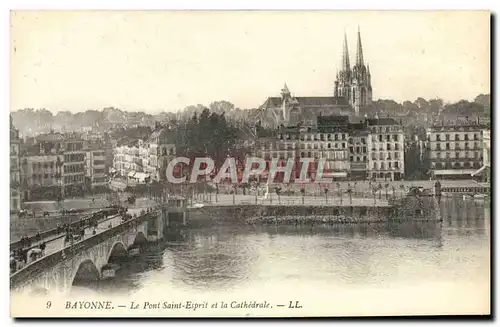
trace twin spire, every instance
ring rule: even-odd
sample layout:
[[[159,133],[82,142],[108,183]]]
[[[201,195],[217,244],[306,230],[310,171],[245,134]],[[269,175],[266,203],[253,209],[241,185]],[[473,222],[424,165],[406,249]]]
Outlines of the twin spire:
[[[349,53],[348,50],[347,37],[345,31],[344,33],[344,40],[342,56],[342,70],[345,71],[350,71]],[[358,27],[357,44],[356,61],[355,65],[360,67],[364,65],[363,54],[362,46],[361,37],[359,26]]]

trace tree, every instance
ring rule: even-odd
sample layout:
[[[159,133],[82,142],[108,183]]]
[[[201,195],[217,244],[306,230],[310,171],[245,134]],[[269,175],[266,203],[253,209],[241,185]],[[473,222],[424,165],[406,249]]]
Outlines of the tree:
[[[340,200],[340,204],[342,205],[343,200],[341,187],[339,186],[341,186],[339,182],[337,182],[336,185],[337,185],[337,189],[339,194]]]
[[[278,203],[281,204],[280,199],[280,197],[282,189],[281,187],[277,187],[276,186],[275,191],[278,197]]]

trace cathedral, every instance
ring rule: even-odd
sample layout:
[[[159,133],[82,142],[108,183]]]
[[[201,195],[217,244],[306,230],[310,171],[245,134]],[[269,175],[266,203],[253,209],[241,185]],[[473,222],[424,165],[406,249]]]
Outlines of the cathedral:
[[[306,124],[314,122],[318,116],[325,115],[338,115],[359,116],[362,109],[368,106],[372,103],[372,93],[371,78],[369,66],[364,63],[360,30],[358,28],[357,41],[356,58],[354,66],[350,67],[350,61],[347,40],[347,36],[344,34],[344,39],[340,69],[337,73],[332,96],[318,97],[295,97],[290,91],[286,83],[281,91],[281,97],[269,97],[261,107],[262,116],[260,121],[264,125],[273,126],[282,125],[294,125],[301,122]]]

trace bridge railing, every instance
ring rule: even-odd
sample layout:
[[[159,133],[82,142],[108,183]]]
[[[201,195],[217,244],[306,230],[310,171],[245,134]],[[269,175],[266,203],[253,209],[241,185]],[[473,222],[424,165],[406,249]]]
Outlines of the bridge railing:
[[[42,240],[59,234],[57,228],[53,228],[40,233],[40,236]],[[13,251],[22,248],[22,244],[21,240],[17,240],[19,241],[11,242],[10,245],[10,251]],[[77,227],[81,220],[85,219],[90,218],[92,217],[94,213],[93,213],[82,216],[83,217],[71,223],[70,222],[70,227]],[[112,215],[98,220],[98,222],[100,222],[105,221],[109,219],[112,219],[112,217],[116,217],[116,215]],[[35,236],[31,236],[27,238],[31,241],[31,243],[37,242],[37,239],[36,234]]]
[[[10,288],[14,289],[28,280],[33,279],[38,275],[48,268],[52,267],[64,260],[69,259],[73,257],[80,252],[84,251],[96,245],[109,238],[120,234],[145,221],[157,213],[158,212],[150,212],[136,218],[133,218],[122,223],[103,232],[97,234],[67,247],[65,247],[58,251],[43,257],[17,271],[10,276]]]

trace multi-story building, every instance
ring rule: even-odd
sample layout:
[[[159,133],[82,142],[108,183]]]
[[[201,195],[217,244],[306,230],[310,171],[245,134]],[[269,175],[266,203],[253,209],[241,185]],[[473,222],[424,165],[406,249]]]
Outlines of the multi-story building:
[[[163,181],[166,179],[166,169],[168,164],[175,156],[176,150],[174,141],[169,139],[169,134],[167,128],[157,125],[150,137],[146,145],[148,150],[149,160],[146,166],[145,172],[150,176],[152,180]]]
[[[64,161],[62,174],[63,186],[63,196],[74,196],[83,195],[86,190],[85,187],[85,177],[86,173],[85,166],[85,159],[86,155],[83,147],[84,141],[76,134],[70,134],[65,136],[64,145]]]
[[[85,158],[86,180],[87,188],[92,190],[92,192],[98,192],[107,189],[108,181],[107,175],[105,171],[105,161],[106,157],[103,142],[99,141],[93,141],[89,142],[86,142],[84,150],[85,150]]]
[[[12,117],[10,117],[10,211],[16,211],[20,210],[21,206],[20,174],[20,143],[19,131],[15,128],[13,124]]]
[[[369,156],[370,142],[369,131],[367,128],[366,122],[362,122],[358,123],[353,123],[349,125],[349,150],[350,172],[350,180],[366,180],[369,176],[368,172],[369,168],[369,164],[368,160]]]
[[[360,122],[350,122],[347,116],[319,116],[315,126],[301,126],[301,125],[277,128],[275,137],[259,138],[256,143],[255,155],[260,156],[269,161],[273,158],[284,160],[292,158],[314,158],[316,163],[322,158],[326,159],[323,176],[335,180],[347,179],[356,180],[402,180],[404,175],[404,135],[402,126],[392,119],[386,118],[365,119]],[[312,165],[311,174],[318,169],[317,165]],[[298,164],[294,168],[298,170]]]
[[[427,130],[427,148],[433,177],[437,179],[469,179],[476,171],[482,167],[484,158],[483,150],[482,131],[487,127],[475,121],[470,121],[455,121],[451,123],[444,122],[435,124]]]
[[[63,197],[63,189],[62,170],[64,158],[64,135],[57,133],[52,133],[39,136],[37,139],[31,139],[23,144],[21,152],[21,183],[24,191],[23,198],[27,201],[57,199]]]
[[[402,180],[404,176],[404,135],[403,126],[391,118],[368,118],[366,121],[370,136],[371,141],[369,161],[371,180]]]
[[[121,176],[126,178],[135,179],[141,182],[149,181],[164,181],[166,178],[166,169],[169,162],[174,158],[176,150],[174,142],[168,138],[168,132],[166,128],[157,125],[155,130],[150,136],[148,141],[137,140],[124,144],[119,144],[114,150],[114,158],[113,162],[114,170]]]

